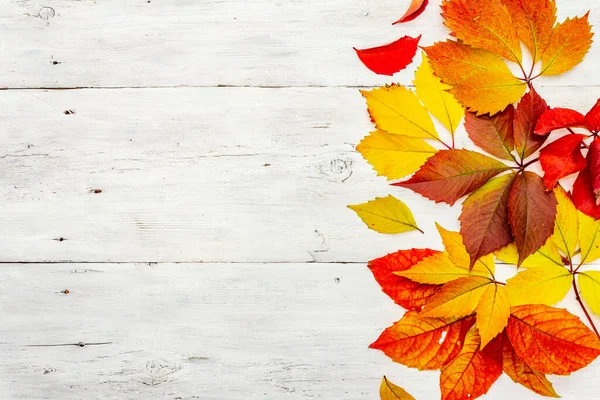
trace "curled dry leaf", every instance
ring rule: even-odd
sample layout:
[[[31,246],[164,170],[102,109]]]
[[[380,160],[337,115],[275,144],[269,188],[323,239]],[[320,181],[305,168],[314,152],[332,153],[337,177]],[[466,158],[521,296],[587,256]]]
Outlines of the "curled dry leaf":
[[[361,50],[354,48],[359,58],[366,67],[377,74],[390,76],[406,68],[414,59],[421,36],[415,37],[404,36],[396,41],[382,46]]]
[[[403,16],[393,24],[395,24],[411,21],[415,19],[423,13],[428,5],[429,0],[412,0],[411,4]]]

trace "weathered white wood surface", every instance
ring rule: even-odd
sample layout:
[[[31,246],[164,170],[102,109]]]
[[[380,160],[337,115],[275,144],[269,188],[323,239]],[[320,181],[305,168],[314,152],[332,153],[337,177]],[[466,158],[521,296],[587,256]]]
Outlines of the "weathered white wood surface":
[[[372,129],[357,87],[388,83],[390,78],[375,76],[361,65],[351,48],[376,46],[404,35],[423,34],[423,46],[444,38],[436,0],[419,20],[403,26],[390,26],[408,5],[408,0],[199,1],[1,0],[0,7],[1,56],[0,90],[0,244],[0,268],[0,399],[26,399],[376,399],[380,376],[386,374],[421,400],[438,399],[437,374],[405,369],[367,347],[381,330],[400,317],[401,310],[382,294],[363,262],[403,247],[440,247],[433,221],[455,229],[458,210],[436,205],[406,191],[389,187],[354,151],[355,144]],[[393,193],[407,202],[427,235],[382,236],[368,230],[346,205]],[[600,95],[599,46],[595,46],[584,64],[565,76],[539,81],[538,88],[551,105],[587,110]],[[586,370],[554,381],[564,399],[597,398],[600,362]],[[560,18],[592,10],[591,21],[599,26],[600,7],[595,0],[559,1]],[[538,398],[503,377],[485,399]],[[99,346],[27,347],[31,345],[111,341]],[[413,67],[393,78],[408,85]]]

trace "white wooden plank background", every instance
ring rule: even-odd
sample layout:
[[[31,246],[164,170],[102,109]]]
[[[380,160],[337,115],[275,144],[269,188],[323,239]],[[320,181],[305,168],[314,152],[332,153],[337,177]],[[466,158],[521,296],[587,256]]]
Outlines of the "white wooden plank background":
[[[413,246],[439,248],[433,221],[455,229],[458,210],[433,204],[403,190],[390,188],[354,151],[354,146],[371,128],[358,88],[390,81],[372,74],[360,64],[351,48],[378,45],[408,34],[423,34],[423,45],[444,38],[436,0],[421,18],[403,26],[391,26],[409,4],[408,0],[199,1],[1,0],[0,9],[1,54],[0,93],[0,169],[3,173],[0,194],[0,319],[0,399],[377,399],[378,382],[384,373],[422,400],[438,398],[437,374],[408,370],[367,347],[383,329],[401,316],[401,310],[382,294],[363,263],[392,251]],[[426,235],[382,236],[367,230],[346,205],[361,202],[392,192],[410,205]],[[600,96],[600,78],[596,72],[600,46],[595,46],[584,64],[561,78],[539,80],[538,88],[551,105],[587,110]],[[599,362],[586,370],[554,381],[564,399],[597,398]],[[594,0],[559,1],[560,18],[592,11],[591,22],[599,26],[600,8]],[[485,399],[537,398],[503,376]],[[31,345],[81,342],[112,342],[100,346],[27,347]],[[412,68],[394,78],[410,84]]]

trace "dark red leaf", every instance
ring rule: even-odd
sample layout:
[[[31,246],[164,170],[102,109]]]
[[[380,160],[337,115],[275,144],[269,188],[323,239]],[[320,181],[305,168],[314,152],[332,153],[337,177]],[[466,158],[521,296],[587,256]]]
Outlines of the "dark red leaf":
[[[588,136],[577,134],[571,134],[561,138],[545,147],[540,154],[540,163],[545,173],[544,178],[544,182],[547,190],[553,190],[558,180],[582,170],[586,167],[586,161],[581,151],[581,143]]]
[[[495,156],[503,159],[512,160],[511,152],[514,150],[514,127],[513,123],[514,117],[514,107],[510,104],[504,111],[493,116],[485,115],[477,117],[475,113],[467,112],[465,116],[465,128],[471,140],[478,146],[489,153]]]
[[[596,104],[585,117],[585,123],[588,129],[593,132],[596,133],[600,132],[600,98]]]
[[[588,164],[590,172],[591,184],[594,196],[596,200],[595,202],[597,206],[600,206],[600,138],[596,137],[590,146],[590,150],[588,156]]]
[[[392,24],[396,24],[411,21],[415,19],[424,12],[430,0],[413,0],[411,4],[404,15],[397,21]]]
[[[414,38],[405,36],[394,42],[383,46],[361,50],[354,48],[358,56],[367,68],[378,74],[391,76],[395,73],[400,71],[407,67],[413,60],[416,54],[419,41],[421,36]]]
[[[593,191],[589,166],[580,172],[574,184],[571,197],[573,202],[578,209],[585,214],[594,218],[600,219],[600,206],[596,205],[596,198]]]
[[[535,130],[535,134],[540,135],[546,135],[555,130],[573,127],[580,127],[585,126],[584,120],[585,118],[582,114],[574,110],[563,108],[555,108],[547,111],[541,116],[537,123]]]
[[[522,98],[515,111],[515,124],[514,128],[515,144],[516,149],[522,161],[534,153],[544,144],[547,137],[535,135],[534,131],[539,119],[548,109],[547,103],[539,95],[533,88]]]

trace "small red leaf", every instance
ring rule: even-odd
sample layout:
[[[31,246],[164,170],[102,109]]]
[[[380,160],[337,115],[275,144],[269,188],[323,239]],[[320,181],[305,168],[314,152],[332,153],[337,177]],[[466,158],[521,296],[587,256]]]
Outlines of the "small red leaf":
[[[412,0],[412,2],[405,14],[397,21],[393,23],[394,25],[400,23],[411,21],[415,19],[424,12],[430,0]]]
[[[600,206],[600,138],[596,137],[590,146],[590,150],[588,155],[591,184],[594,196],[596,200],[595,202],[597,206]]]
[[[544,178],[544,183],[547,190],[552,190],[560,179],[582,170],[586,167],[586,161],[582,154],[580,147],[582,142],[587,136],[578,134],[571,134],[561,138],[545,147],[540,154],[540,163],[545,173]]]
[[[394,42],[383,46],[361,50],[354,48],[359,58],[366,67],[377,74],[391,76],[395,73],[400,71],[407,67],[413,60],[416,54],[419,41],[421,36],[414,38],[405,36]]]
[[[546,135],[555,130],[573,127],[580,127],[584,126],[584,121],[585,117],[580,113],[571,109],[561,108],[555,108],[547,111],[541,116],[537,123],[534,133],[538,135]]]
[[[596,199],[592,187],[590,171],[589,166],[580,172],[578,177],[574,184],[571,197],[573,202],[578,209],[585,214],[594,218],[600,219],[600,206],[596,206]]]
[[[600,132],[600,98],[596,104],[585,117],[585,123],[588,129],[593,132],[596,133]]]

